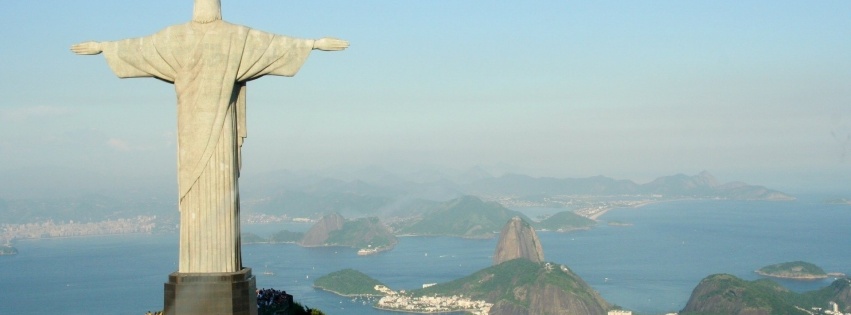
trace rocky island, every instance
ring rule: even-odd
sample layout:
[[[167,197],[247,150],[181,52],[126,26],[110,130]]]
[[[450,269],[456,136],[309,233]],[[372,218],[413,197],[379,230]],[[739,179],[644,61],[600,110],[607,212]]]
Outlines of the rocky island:
[[[344,269],[318,278],[314,283],[314,287],[323,290],[331,292],[339,295],[348,297],[363,296],[382,296],[386,294],[376,289],[377,286],[385,286],[384,284],[373,278],[361,272],[351,269]]]
[[[572,211],[564,211],[555,214],[534,225],[536,228],[540,230],[563,232],[568,232],[572,231],[585,230],[589,229],[595,225],[597,221],[579,215]]]
[[[392,249],[398,242],[397,238],[391,232],[378,218],[374,217],[347,220],[339,214],[335,213],[323,217],[306,233],[299,244],[306,247],[333,246],[345,246],[359,249],[358,254],[363,255],[374,254],[386,250]]]
[[[800,261],[794,261],[770,265],[761,268],[755,271],[757,274],[768,277],[798,280],[815,280],[828,278],[830,276],[823,269],[811,263]]]

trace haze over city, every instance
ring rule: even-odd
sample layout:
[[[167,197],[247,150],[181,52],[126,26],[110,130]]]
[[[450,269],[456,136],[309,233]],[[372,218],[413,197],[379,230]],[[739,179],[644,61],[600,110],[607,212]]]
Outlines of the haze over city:
[[[315,170],[380,166],[401,171],[423,166],[464,170],[478,165],[496,174],[511,172],[535,176],[580,177],[600,175],[643,182],[675,173],[695,174],[706,169],[724,182],[738,180],[795,192],[823,190],[847,192],[843,186],[851,177],[851,40],[851,4],[847,1],[652,1],[638,2],[606,1],[533,1],[529,2],[449,1],[398,2],[392,1],[224,1],[223,19],[265,31],[301,38],[338,37],[350,41],[352,47],[340,54],[313,53],[299,74],[292,78],[265,78],[248,84],[248,136],[243,150],[245,176],[275,170]],[[173,86],[153,79],[118,80],[100,56],[82,58],[68,51],[71,44],[87,40],[105,41],[144,36],[190,19],[192,1],[81,1],[68,3],[7,1],[1,4],[4,74],[0,119],[0,197],[11,198],[22,192],[45,194],[74,185],[96,190],[116,183],[103,177],[175,187],[176,112]]]

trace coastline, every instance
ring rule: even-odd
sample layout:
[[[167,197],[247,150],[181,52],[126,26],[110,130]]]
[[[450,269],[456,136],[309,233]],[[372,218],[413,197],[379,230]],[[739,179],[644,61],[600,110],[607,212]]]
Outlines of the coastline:
[[[385,308],[381,307],[377,305],[373,305],[373,308],[384,311],[388,311],[401,313],[422,314],[432,314],[439,313],[437,314],[455,315],[470,314],[473,310],[467,311],[453,311],[449,312],[443,311],[434,311],[430,312],[424,311],[404,310],[400,309]]]
[[[756,270],[755,273],[761,276],[773,278],[791,280],[808,281],[812,281],[825,279],[829,277],[827,274],[823,275],[794,275],[774,274],[763,272]]]
[[[823,275],[794,275],[774,274],[763,272],[759,270],[756,270],[755,273],[761,276],[772,278],[789,280],[808,281],[812,281],[821,280],[829,278],[842,278],[846,276],[846,275],[842,273],[836,272],[827,273]]]
[[[314,285],[313,284],[313,288],[328,292],[342,297],[351,298],[360,298],[358,297],[364,298],[381,297],[385,295],[379,294],[343,294],[326,288]]]
[[[649,205],[667,202],[676,201],[689,200],[687,199],[672,199],[670,200],[648,200],[642,201],[636,204],[624,207],[625,206],[610,206],[601,208],[587,216],[587,218],[597,221],[599,221],[599,217],[607,213],[608,211],[619,208],[632,208],[637,209]]]
[[[90,238],[104,237],[117,236],[121,236],[156,235],[163,235],[170,234],[173,232],[130,232],[126,233],[114,233],[96,234],[74,235],[59,236],[37,237],[13,238],[10,244],[19,241],[35,241],[50,240],[67,239]]]

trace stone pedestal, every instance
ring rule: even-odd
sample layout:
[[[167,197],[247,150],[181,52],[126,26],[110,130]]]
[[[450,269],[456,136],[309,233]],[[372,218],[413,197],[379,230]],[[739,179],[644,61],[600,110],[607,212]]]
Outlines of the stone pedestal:
[[[169,275],[169,281],[165,283],[164,310],[164,315],[208,315],[212,314],[233,315],[257,315],[256,279],[251,273],[251,268],[244,268],[240,272],[232,273],[180,273],[176,272]]]

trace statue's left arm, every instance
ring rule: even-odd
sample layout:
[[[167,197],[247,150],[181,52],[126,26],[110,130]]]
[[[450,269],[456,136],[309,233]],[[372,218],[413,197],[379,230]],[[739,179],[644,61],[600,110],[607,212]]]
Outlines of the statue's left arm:
[[[348,41],[343,40],[339,39],[326,37],[327,38],[322,38],[314,41],[313,49],[321,50],[326,51],[338,51],[343,50],[349,47]]]
[[[248,33],[245,48],[242,52],[242,56],[238,81],[246,81],[258,78],[264,75],[294,76],[306,60],[311,50],[338,51],[346,49],[349,45],[347,41],[333,38],[311,39],[302,39],[268,33],[251,29]]]
[[[88,41],[90,42],[85,42],[76,44],[71,46],[71,51],[79,55],[95,55],[99,54],[103,51],[101,47],[101,43],[92,41]]]

